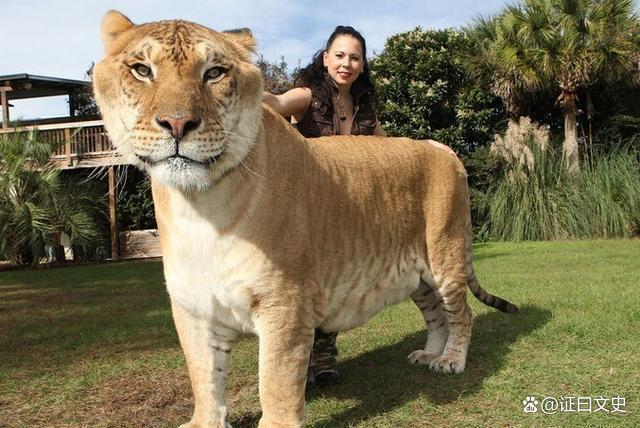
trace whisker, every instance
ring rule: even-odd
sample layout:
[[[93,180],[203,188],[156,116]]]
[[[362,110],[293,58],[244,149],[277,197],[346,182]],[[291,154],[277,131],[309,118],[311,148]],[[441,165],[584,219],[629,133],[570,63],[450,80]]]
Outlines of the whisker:
[[[82,183],[86,183],[93,179],[98,178],[98,180],[102,180],[105,176],[108,165],[101,165],[101,166],[93,168],[92,169],[90,173]]]
[[[115,188],[116,194],[123,190],[124,190],[126,184],[128,169],[125,165],[116,165],[114,169],[116,181],[114,186]]]

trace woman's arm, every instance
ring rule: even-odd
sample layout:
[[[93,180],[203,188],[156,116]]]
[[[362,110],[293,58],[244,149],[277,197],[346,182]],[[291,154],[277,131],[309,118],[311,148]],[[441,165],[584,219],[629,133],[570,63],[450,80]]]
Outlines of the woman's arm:
[[[304,87],[299,87],[290,90],[280,95],[275,95],[268,92],[263,92],[263,101],[283,116],[288,117],[292,116],[298,120],[302,119],[311,101],[311,89]]]

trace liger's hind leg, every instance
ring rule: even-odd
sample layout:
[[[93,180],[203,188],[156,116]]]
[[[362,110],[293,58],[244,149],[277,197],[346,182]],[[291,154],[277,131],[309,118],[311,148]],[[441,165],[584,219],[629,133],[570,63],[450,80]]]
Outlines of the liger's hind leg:
[[[419,287],[411,296],[412,299],[421,311],[424,319],[427,325],[428,335],[424,349],[417,350],[411,353],[408,357],[409,362],[413,364],[421,364],[428,365],[435,359],[441,355],[445,347],[448,335],[448,325],[446,317],[442,307],[441,301],[436,292],[425,282],[421,280]]]
[[[463,279],[452,280],[444,279],[437,290],[434,290],[434,294],[438,294],[442,301],[442,309],[444,312],[447,320],[449,332],[448,337],[442,355],[434,359],[429,365],[432,370],[444,373],[461,373],[465,367],[467,352],[471,338],[472,324],[472,315],[471,310],[466,300],[466,282],[462,283]]]

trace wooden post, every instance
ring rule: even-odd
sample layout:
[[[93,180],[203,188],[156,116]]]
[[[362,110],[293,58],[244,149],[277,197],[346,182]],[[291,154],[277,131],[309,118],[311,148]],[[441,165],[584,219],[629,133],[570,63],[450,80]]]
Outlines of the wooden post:
[[[66,261],[66,258],[64,248],[61,244],[61,232],[55,232],[52,237],[54,250],[55,260],[57,262],[62,262]]]
[[[108,171],[109,193],[109,213],[110,223],[111,245],[111,257],[114,261],[118,260],[119,256],[118,234],[116,208],[116,198],[115,173],[114,166],[110,166]]]
[[[69,128],[65,128],[64,131],[64,137],[65,153],[67,162],[67,166],[73,166],[72,155],[71,133],[71,129]]]
[[[3,129],[9,129],[9,106],[7,92],[13,89],[9,86],[2,86],[0,89],[1,104],[2,108],[3,125]]]
[[[68,93],[69,105],[69,117],[74,118],[75,118],[75,111],[76,107],[74,99],[74,95],[73,91],[71,91]]]

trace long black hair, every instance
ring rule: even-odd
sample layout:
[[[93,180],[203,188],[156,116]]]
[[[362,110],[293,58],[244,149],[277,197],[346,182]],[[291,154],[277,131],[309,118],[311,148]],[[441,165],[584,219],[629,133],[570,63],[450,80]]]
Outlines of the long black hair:
[[[361,46],[364,64],[363,71],[354,82],[353,84],[363,85],[367,88],[374,89],[372,81],[371,83],[369,66],[366,54],[366,42],[362,34],[350,26],[337,26],[328,39],[325,48],[317,51],[314,55],[311,63],[299,71],[295,81],[295,86],[310,86],[323,83],[326,77],[327,72],[323,62],[323,54],[328,51],[335,40],[338,36],[345,35],[351,36],[358,40]]]

